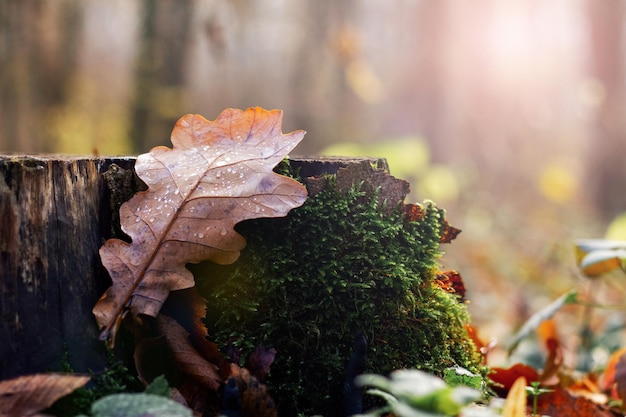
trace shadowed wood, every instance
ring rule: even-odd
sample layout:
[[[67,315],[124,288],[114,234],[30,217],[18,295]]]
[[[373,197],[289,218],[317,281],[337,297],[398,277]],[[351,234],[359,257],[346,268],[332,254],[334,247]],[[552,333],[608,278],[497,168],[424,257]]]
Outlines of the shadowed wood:
[[[1,156],[0,164],[0,377],[5,378],[39,371],[58,370],[65,351],[76,371],[101,370],[106,358],[104,347],[98,339],[98,331],[90,309],[108,284],[109,279],[98,258],[98,250],[104,238],[111,235],[111,216],[110,195],[103,173],[114,163],[121,167],[132,168],[135,158],[106,158]]]

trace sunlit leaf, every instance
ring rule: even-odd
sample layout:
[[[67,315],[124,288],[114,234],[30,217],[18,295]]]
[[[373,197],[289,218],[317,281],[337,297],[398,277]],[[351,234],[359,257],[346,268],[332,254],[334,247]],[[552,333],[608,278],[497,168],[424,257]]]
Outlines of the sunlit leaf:
[[[606,249],[602,250],[596,250],[591,252],[582,258],[579,266],[584,274],[590,277],[594,277],[611,272],[622,267],[622,263],[623,259],[626,259],[626,250],[622,249]]]
[[[510,390],[505,403],[502,414],[503,417],[526,417],[527,397],[526,390],[527,380],[523,377],[519,377],[514,383]]]
[[[626,242],[622,241],[599,239],[585,239],[575,241],[575,251],[577,264],[585,275],[592,277],[607,273],[622,267],[623,260],[626,259]]]

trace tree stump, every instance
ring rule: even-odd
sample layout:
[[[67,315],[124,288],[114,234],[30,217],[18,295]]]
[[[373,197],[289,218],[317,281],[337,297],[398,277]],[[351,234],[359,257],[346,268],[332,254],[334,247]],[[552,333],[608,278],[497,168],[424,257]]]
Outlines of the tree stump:
[[[45,156],[0,156],[0,379],[37,372],[59,370],[65,354],[74,370],[80,372],[102,370],[106,363],[106,353],[91,311],[96,301],[111,283],[99,259],[98,250],[105,240],[120,233],[115,224],[118,206],[133,194],[139,185],[132,169],[136,159],[131,157],[113,158]],[[382,159],[292,158],[291,165],[297,169],[309,188],[323,186],[316,178],[335,173],[342,167],[357,166],[357,175],[377,177],[381,171],[388,172],[386,161]],[[402,182],[398,189],[408,191],[408,184]]]
[[[113,163],[131,169],[135,158],[102,158],[2,156],[0,160],[0,278],[0,378],[6,378],[33,372],[58,370],[65,353],[77,371],[99,370],[106,359],[104,346],[98,339],[98,330],[90,313],[94,303],[107,286],[108,275],[99,262],[98,250],[105,237],[110,236],[112,213],[110,205],[110,195],[103,175]]]

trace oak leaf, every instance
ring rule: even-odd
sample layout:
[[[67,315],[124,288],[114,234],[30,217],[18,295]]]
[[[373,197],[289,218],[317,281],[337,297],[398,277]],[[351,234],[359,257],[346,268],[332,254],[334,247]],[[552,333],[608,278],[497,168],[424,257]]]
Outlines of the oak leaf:
[[[114,343],[114,337],[123,317],[130,311],[134,317],[141,314],[155,317],[170,291],[193,287],[194,277],[184,264],[210,260],[222,265],[234,262],[245,245],[245,239],[234,230],[235,224],[245,219],[284,216],[293,208],[300,206],[306,199],[306,189],[295,180],[276,174],[272,170],[301,140],[306,132],[298,131],[287,134],[281,133],[282,111],[276,110],[268,111],[257,107],[245,110],[229,109],[222,112],[214,122],[197,115],[186,115],[176,123],[171,136],[173,148],[159,146],[138,157],[135,167],[136,173],[149,186],[120,207],[120,227],[133,241],[128,243],[118,239],[109,239],[100,249],[100,257],[112,280],[112,285],[95,305],[93,311],[101,331],[101,339]]]

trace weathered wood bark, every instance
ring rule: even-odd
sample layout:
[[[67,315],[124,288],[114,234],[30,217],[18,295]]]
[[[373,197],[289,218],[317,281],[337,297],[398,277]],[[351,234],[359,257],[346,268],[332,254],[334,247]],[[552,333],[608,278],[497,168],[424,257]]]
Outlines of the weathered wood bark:
[[[59,369],[61,359],[67,352],[71,364],[77,371],[100,370],[105,359],[105,350],[98,338],[98,330],[91,315],[92,306],[108,285],[108,275],[99,262],[98,251],[103,239],[111,235],[111,211],[109,193],[102,175],[113,162],[129,169],[135,164],[132,158],[105,159],[100,158],[26,157],[0,157],[0,377],[4,378],[32,372]]]
[[[137,189],[137,182],[133,180],[134,158],[107,158],[0,156],[0,379],[36,372],[59,369],[65,353],[75,371],[102,370],[106,363],[104,344],[98,338],[99,333],[91,311],[98,298],[111,283],[99,260],[98,249],[107,238],[120,233],[114,221],[118,206]],[[388,172],[386,161],[379,159],[350,160],[335,158],[294,158],[292,164],[312,187],[324,187],[314,178],[337,172],[341,167],[354,166],[351,175],[364,176],[363,180],[382,185],[380,172]],[[397,188],[402,199],[408,190],[408,184],[399,180]]]

